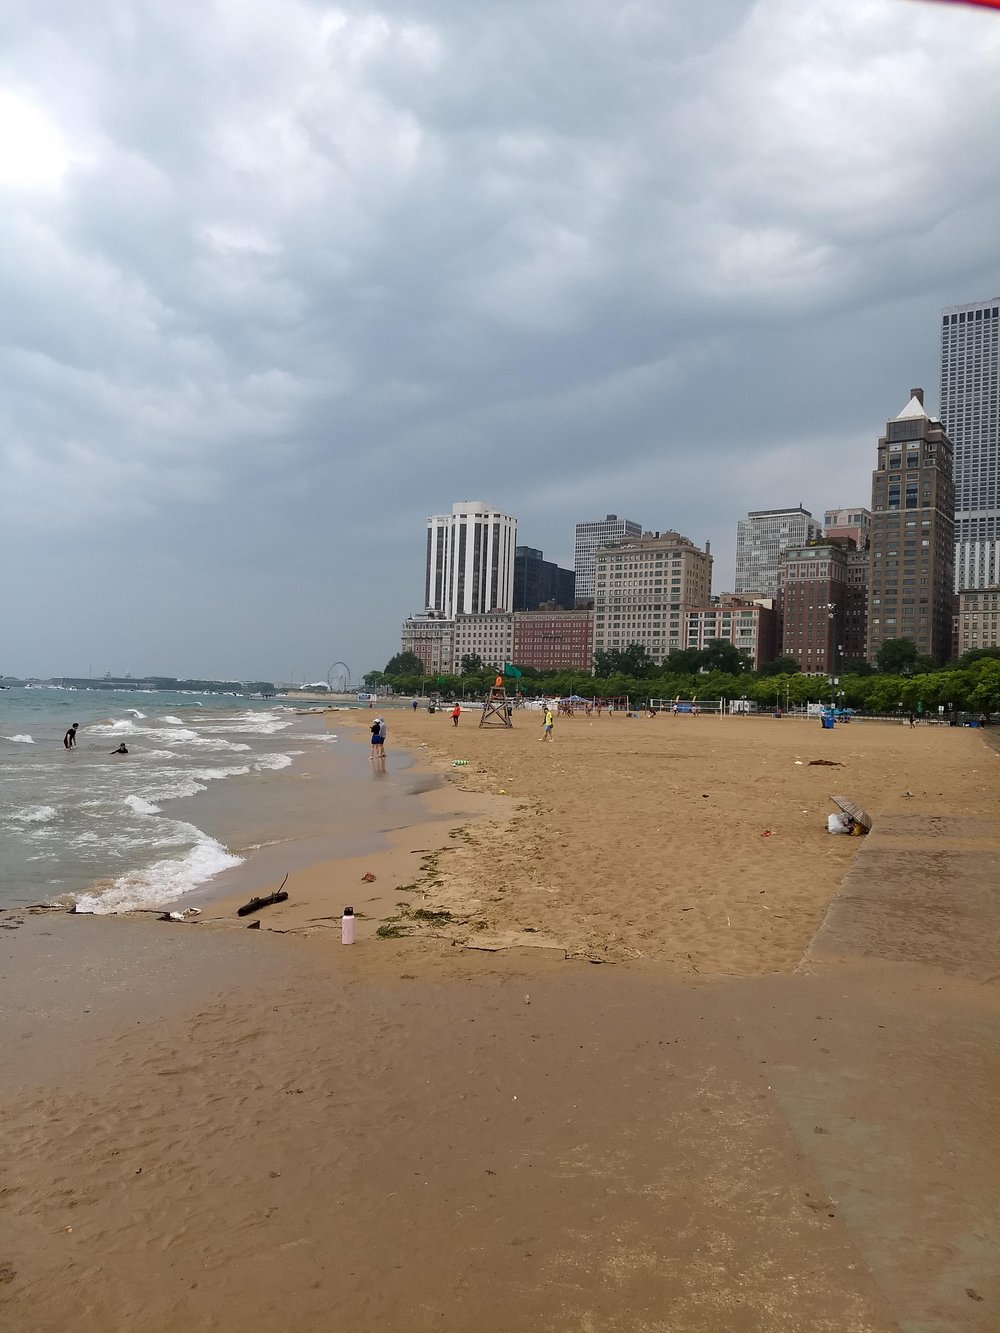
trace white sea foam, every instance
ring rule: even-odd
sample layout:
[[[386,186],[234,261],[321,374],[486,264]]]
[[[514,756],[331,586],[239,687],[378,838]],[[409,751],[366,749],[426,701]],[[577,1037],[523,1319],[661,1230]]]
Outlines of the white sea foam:
[[[292,718],[283,713],[246,711],[225,719],[205,719],[204,727],[211,732],[239,732],[251,735],[270,735],[292,726]]]
[[[234,751],[245,752],[251,749],[249,744],[237,742],[232,742],[219,738],[197,736],[187,742],[196,747],[200,748],[225,751]]]
[[[239,765],[226,767],[191,770],[192,775],[203,781],[210,781],[249,774],[251,770],[249,765]]]
[[[292,758],[286,754],[267,754],[258,757],[253,763],[257,771],[278,771],[288,767],[293,763]]]
[[[111,722],[101,723],[95,723],[88,726],[87,730],[89,735],[104,736],[137,735],[140,730],[134,720],[123,718]]]
[[[160,801],[193,796],[204,790],[209,782],[247,775],[251,771],[249,765],[234,765],[214,768],[192,768],[151,774],[148,781],[143,784],[147,797]]]
[[[139,710],[137,709],[127,709],[126,711],[134,716],[139,719],[144,719],[147,715]]]
[[[24,734],[16,734],[16,735],[5,737],[8,741],[16,743],[33,744],[35,743],[30,735]]]
[[[111,887],[101,892],[84,893],[76,901],[77,913],[112,914],[168,903],[189,892],[223,870],[241,863],[241,858],[229,852],[218,842],[193,826],[188,825],[191,834],[196,840],[187,852],[180,857],[163,859],[144,869],[129,872],[115,880]]]
[[[205,783],[192,773],[172,775],[164,774],[154,793],[157,801],[190,797],[205,790]]]
[[[114,738],[131,737],[156,744],[164,744],[176,747],[189,746],[202,749],[220,751],[246,751],[250,749],[249,744],[227,740],[220,737],[205,736],[194,730],[182,726],[158,727],[137,725],[135,720],[129,718],[107,723],[92,724],[87,730],[90,736]]]
[[[133,810],[136,814],[147,815],[160,813],[160,807],[136,795],[129,795],[124,802],[125,806]]]
[[[38,805],[40,806],[29,807],[13,814],[13,818],[25,823],[47,823],[57,818],[57,809],[47,805]]]
[[[182,720],[172,715],[166,715],[161,720],[165,722],[174,725],[183,726]]]

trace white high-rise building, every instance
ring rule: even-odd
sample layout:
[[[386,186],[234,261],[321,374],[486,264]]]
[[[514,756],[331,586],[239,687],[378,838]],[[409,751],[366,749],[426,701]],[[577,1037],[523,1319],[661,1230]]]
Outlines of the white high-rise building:
[[[517,533],[517,520],[480,501],[465,501],[453,504],[451,514],[428,517],[425,593],[425,610],[438,612],[449,618],[462,614],[480,614],[492,611],[513,611],[514,557]]]
[[[820,523],[800,505],[794,508],[749,512],[747,518],[738,523],[736,555],[735,593],[775,597],[778,589],[778,576],[783,554],[787,548],[804,546],[823,535]]]
[[[577,604],[593,601],[595,590],[595,559],[597,551],[642,535],[642,526],[635,521],[619,518],[614,514],[608,514],[604,520],[578,523],[575,528],[575,600]]]
[[[942,423],[954,447],[955,517],[955,588],[960,589],[982,589],[1000,583],[1000,296],[992,300],[945,308],[942,315],[940,404]]]

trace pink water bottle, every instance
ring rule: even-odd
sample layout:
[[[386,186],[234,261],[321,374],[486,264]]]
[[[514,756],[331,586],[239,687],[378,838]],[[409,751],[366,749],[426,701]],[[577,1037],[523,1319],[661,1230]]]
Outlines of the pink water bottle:
[[[349,906],[344,909],[342,920],[342,937],[341,941],[343,945],[349,945],[354,943],[355,939],[355,919],[353,907]]]

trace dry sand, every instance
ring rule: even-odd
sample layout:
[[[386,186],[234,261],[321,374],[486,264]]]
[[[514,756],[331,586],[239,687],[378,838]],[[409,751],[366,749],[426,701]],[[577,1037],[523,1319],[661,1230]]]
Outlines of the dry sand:
[[[856,840],[825,833],[831,793],[848,795],[875,816],[889,809],[997,818],[997,761],[976,730],[855,723],[824,732],[817,721],[762,718],[627,717],[622,714],[557,719],[554,742],[539,742],[541,716],[532,711],[517,712],[512,729],[477,727],[478,714],[467,709],[456,730],[447,715],[391,711],[390,744],[403,742],[449,779],[453,795],[435,796],[439,808],[453,804],[460,822],[448,839],[432,828],[410,837],[401,862],[375,869],[381,889],[365,906],[373,923],[395,914],[393,891],[412,908],[450,913],[454,921],[418,925],[403,912],[400,929],[432,931],[482,948],[520,943],[599,961],[654,960],[680,975],[752,975],[793,969],[807,947],[857,850]],[[319,901],[339,917],[362,863],[314,868],[284,910],[266,919],[284,929],[301,927]],[[446,850],[426,861],[409,854],[409,845]]]
[[[230,914],[198,926],[8,914],[0,939],[3,1150],[0,1183],[0,1325],[19,1330],[327,1330],[570,1331],[991,1330],[1000,1325],[1000,1164],[996,1149],[1000,759],[975,732],[858,725],[830,731],[788,719],[564,719],[544,745],[534,715],[518,715],[512,732],[392,711],[389,748],[405,740],[450,779],[425,823],[364,864],[376,874],[358,948],[336,945],[339,909],[363,890],[360,862],[295,870],[292,900],[261,915],[265,930],[245,932]],[[845,792],[877,817],[871,839],[833,838],[824,832],[830,792]],[[385,916],[413,936],[371,938]],[[417,904],[452,919],[415,920]]]

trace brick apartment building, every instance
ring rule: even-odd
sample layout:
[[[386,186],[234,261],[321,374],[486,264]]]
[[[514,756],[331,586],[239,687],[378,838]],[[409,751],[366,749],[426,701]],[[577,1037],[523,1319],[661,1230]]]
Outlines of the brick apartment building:
[[[846,614],[848,602],[848,547],[845,541],[819,539],[807,545],[788,548],[784,554],[779,579],[782,631],[781,655],[793,658],[804,672],[815,674],[836,674],[846,657]]]
[[[721,594],[711,606],[689,608],[686,613],[686,637],[684,648],[702,650],[714,639],[731,643],[745,654],[752,669],[756,671],[763,662],[770,661],[775,657],[777,617],[774,598],[753,599],[732,594]]]
[[[511,660],[519,666],[547,670],[576,670],[589,672],[592,668],[593,654],[592,642],[594,614],[588,610],[563,610],[542,608],[536,611],[516,612],[513,617],[513,644]]]

